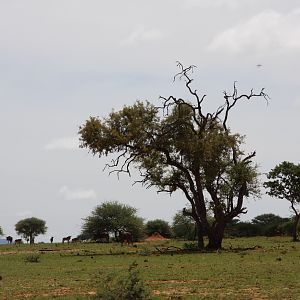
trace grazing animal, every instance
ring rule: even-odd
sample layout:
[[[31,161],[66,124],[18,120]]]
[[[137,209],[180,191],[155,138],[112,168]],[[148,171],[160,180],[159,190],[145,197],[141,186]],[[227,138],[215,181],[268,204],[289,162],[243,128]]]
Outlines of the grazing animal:
[[[22,239],[15,239],[15,244],[19,244],[19,246],[22,242]]]
[[[7,236],[6,239],[9,244],[11,244],[13,241],[13,237],[11,236]]]
[[[66,241],[69,245],[70,239],[71,241],[71,236],[66,236],[68,237],[63,237],[62,242],[63,243]]]
[[[97,240],[103,241],[107,241],[105,242],[109,243],[109,233],[107,232],[102,232],[97,236]]]
[[[74,238],[70,241],[72,241],[72,243],[76,243],[80,241],[79,238]]]
[[[13,241],[13,237],[12,236],[8,236],[6,237],[7,243],[11,244]]]
[[[51,243],[53,243],[54,237],[51,237],[50,240]]]
[[[119,242],[121,242],[122,246],[125,241],[129,246],[129,244],[133,244],[133,237],[131,232],[123,230],[120,230],[119,233]]]

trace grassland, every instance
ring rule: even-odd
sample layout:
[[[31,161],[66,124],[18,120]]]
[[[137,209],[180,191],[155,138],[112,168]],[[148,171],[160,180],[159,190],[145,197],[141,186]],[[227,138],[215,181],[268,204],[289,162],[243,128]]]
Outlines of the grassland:
[[[0,245],[0,299],[88,299],[95,294],[99,285],[108,274],[126,274],[129,264],[136,260],[141,276],[150,289],[153,299],[225,299],[229,300],[240,299],[258,300],[265,299],[300,299],[300,243],[292,243],[289,238],[278,237],[274,238],[260,238],[248,238],[228,239],[224,240],[224,250],[216,252],[204,253],[175,253],[162,254],[156,251],[156,247],[164,248],[172,245],[182,247],[184,242],[167,241],[161,242],[138,243],[133,247],[122,246],[115,244],[98,244],[86,243],[65,245],[59,244],[17,245]],[[40,258],[38,262],[30,262],[31,256]]]

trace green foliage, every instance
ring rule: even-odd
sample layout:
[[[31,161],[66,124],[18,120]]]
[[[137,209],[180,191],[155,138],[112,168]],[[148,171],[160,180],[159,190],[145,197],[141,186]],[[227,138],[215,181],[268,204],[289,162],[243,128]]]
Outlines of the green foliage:
[[[136,262],[130,264],[127,277],[123,278],[119,277],[114,274],[107,276],[102,282],[102,286],[98,290],[97,295],[95,299],[98,300],[128,300],[149,299],[149,292],[145,284],[140,277],[137,267],[138,266]]]
[[[160,219],[154,219],[156,220],[151,220],[147,222],[145,227],[146,233],[149,236],[155,233],[156,232],[160,233],[162,236],[166,237],[170,237],[171,235],[171,229],[168,223],[168,222],[165,221]]]
[[[293,220],[289,218],[283,218],[277,215],[271,214],[263,214],[257,216],[250,221],[252,222],[241,222],[237,220],[234,220],[227,226],[226,233],[227,236],[236,236],[240,237],[253,236],[271,236],[286,235],[290,235],[291,233]]]
[[[199,250],[198,245],[195,243],[184,243],[183,246],[184,249],[188,250],[195,251]]]
[[[115,201],[111,202],[106,202],[98,206],[92,211],[91,215],[84,219],[84,223],[82,229],[81,237],[83,237],[86,239],[98,240],[101,233],[106,232],[114,234],[117,239],[118,230],[125,229],[132,233],[134,240],[138,240],[142,238],[144,229],[143,219],[138,217],[136,214],[137,211],[136,208]]]
[[[296,165],[290,162],[285,161],[273,168],[267,175],[268,181],[265,182],[264,185],[267,189],[267,193],[271,196],[276,197],[280,199],[285,199],[291,202],[291,204],[295,204],[300,202],[300,164]]]
[[[45,234],[47,230],[46,223],[45,221],[34,217],[30,218],[29,218],[21,220],[15,225],[15,229],[18,234],[23,236],[25,239],[29,238],[30,240],[30,244],[34,243],[34,238],[40,234]]]
[[[300,211],[297,207],[300,203],[300,164],[296,165],[296,164],[289,162],[285,161],[277,165],[267,175],[268,181],[264,182],[264,186],[267,190],[267,194],[274,197],[281,199],[285,199],[290,202],[293,211],[295,215],[294,220],[293,233],[292,233],[294,242],[298,240],[297,227],[300,220]]]
[[[181,238],[187,240],[195,240],[196,234],[196,225],[194,219],[189,215],[183,214],[183,212],[182,211],[178,211],[173,218],[172,228],[173,234],[174,232],[174,237],[179,238]]]
[[[31,255],[27,255],[25,258],[25,262],[30,263],[36,263],[40,262],[40,255],[38,254],[29,254]]]
[[[0,236],[4,234],[2,229],[0,225]]]

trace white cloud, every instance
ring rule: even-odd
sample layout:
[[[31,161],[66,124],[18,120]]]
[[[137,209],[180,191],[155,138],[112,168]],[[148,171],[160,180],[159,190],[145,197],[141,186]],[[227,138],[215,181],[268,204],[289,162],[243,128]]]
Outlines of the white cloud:
[[[282,14],[272,10],[262,12],[243,23],[228,29],[216,36],[208,47],[208,50],[225,50],[234,54],[241,52],[250,51],[264,52],[273,51],[283,51],[296,49],[300,50],[300,13],[299,9],[287,14]]]
[[[128,37],[123,40],[122,45],[126,46],[130,46],[135,45],[146,42],[150,42],[160,40],[164,37],[164,35],[160,30],[156,29],[146,29],[142,26],[140,26],[134,30]]]
[[[90,189],[84,190],[86,189],[78,189],[73,191],[71,190],[66,186],[62,186],[59,190],[59,193],[64,199],[69,200],[81,200],[96,199],[96,193],[94,190]]]
[[[44,146],[44,149],[47,150],[74,150],[79,148],[79,142],[78,138],[74,137],[64,137],[66,138],[62,138],[56,139],[50,142]]]

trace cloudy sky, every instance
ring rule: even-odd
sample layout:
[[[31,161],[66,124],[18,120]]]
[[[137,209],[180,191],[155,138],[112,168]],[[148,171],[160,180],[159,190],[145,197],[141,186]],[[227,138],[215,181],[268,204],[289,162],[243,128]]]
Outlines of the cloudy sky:
[[[264,87],[271,98],[268,106],[263,99],[241,104],[231,116],[230,125],[233,130],[246,135],[246,151],[256,150],[261,174],[266,172],[285,159],[299,164],[300,143],[299,126],[300,96],[300,2],[295,0],[151,0],[106,1],[96,0],[52,0],[0,1],[0,131],[1,137],[0,158],[0,223],[5,233],[15,236],[14,225],[21,218],[34,216],[46,220],[49,232],[39,240],[46,240],[53,235],[57,241],[66,235],[78,235],[83,220],[95,206],[109,200],[116,200],[136,207],[140,216],[147,220],[157,218],[171,220],[176,211],[185,206],[186,201],[180,193],[171,197],[131,184],[133,180],[124,176],[119,179],[102,171],[107,160],[92,157],[84,150],[78,148],[78,128],[90,115],[105,116],[113,109],[117,110],[138,100],[147,100],[160,105],[158,97],[172,94],[185,95],[183,82],[173,83],[177,59],[185,65],[197,65],[194,85],[200,93],[207,94],[207,108],[212,109],[222,104],[222,92],[226,90],[230,92],[235,80],[241,93]],[[250,199],[246,203],[249,212],[243,219],[250,219],[259,214],[271,212],[285,216],[290,216],[289,204],[283,200],[274,200],[264,195],[259,201]]]

